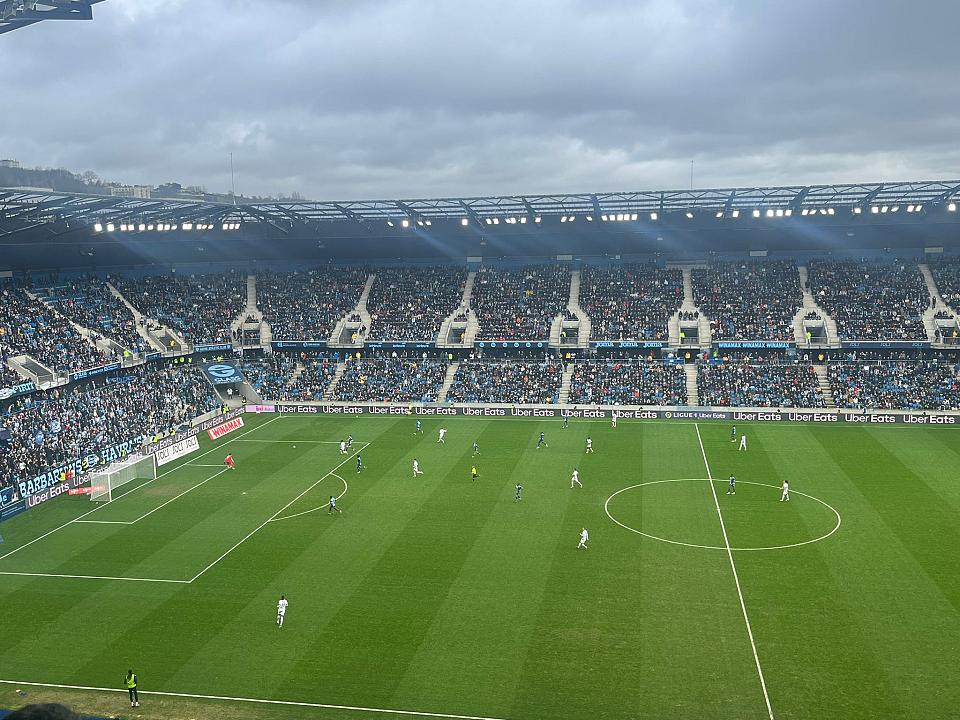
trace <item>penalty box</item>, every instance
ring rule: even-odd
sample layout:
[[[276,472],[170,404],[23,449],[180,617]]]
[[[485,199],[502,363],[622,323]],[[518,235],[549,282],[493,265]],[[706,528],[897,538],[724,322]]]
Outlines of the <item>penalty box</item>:
[[[222,451],[231,442],[282,444],[301,442],[310,450],[302,456],[304,472],[286,472],[273,478],[266,473],[252,478],[240,469],[232,471],[201,455],[171,470],[157,474],[157,478],[122,487],[112,501],[96,505],[74,519],[0,555],[0,575],[128,580],[142,582],[191,584],[273,521],[292,515],[288,508],[323,487],[316,504],[325,503],[329,494],[343,496],[347,484],[340,477],[344,467],[370,444],[356,441],[347,455],[340,455],[334,442],[244,439],[238,437],[204,453]]]

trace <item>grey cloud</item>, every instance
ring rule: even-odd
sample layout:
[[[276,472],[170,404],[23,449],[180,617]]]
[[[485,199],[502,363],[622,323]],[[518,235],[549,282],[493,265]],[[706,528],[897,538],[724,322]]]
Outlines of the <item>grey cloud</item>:
[[[113,0],[97,5],[94,23],[44,23],[0,38],[0,61],[6,69],[3,92],[18,121],[0,123],[0,154],[35,164],[94,170],[104,177],[130,182],[181,181],[223,191],[229,187],[228,153],[235,152],[239,191],[259,194],[298,191],[315,198],[397,197],[686,187],[692,158],[698,186],[955,177],[960,153],[951,141],[960,129],[960,101],[951,89],[954,72],[952,29],[960,17],[960,8],[951,0],[928,1],[921,11],[901,2],[779,3],[746,0],[506,2],[460,3],[418,0],[324,3],[290,0],[265,4],[247,0],[157,3],[146,0]]]

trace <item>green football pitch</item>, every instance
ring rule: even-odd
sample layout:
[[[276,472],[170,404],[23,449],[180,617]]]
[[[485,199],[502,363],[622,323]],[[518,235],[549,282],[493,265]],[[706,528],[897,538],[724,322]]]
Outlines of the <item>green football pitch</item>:
[[[424,419],[420,436],[411,417],[247,416],[246,427],[163,468],[156,480],[125,485],[108,504],[64,496],[4,523],[0,548],[0,708],[60,698],[87,712],[140,718],[393,719],[419,717],[521,719],[669,718],[954,718],[960,707],[960,477],[960,436],[955,429],[744,424],[750,449],[739,453],[726,424],[572,421],[521,419]],[[133,711],[119,689],[128,667],[140,675],[141,707]],[[282,593],[290,602],[283,629],[276,626],[276,603]],[[351,433],[356,442],[341,456],[337,442]],[[342,514],[328,514],[328,496],[338,496]],[[782,481],[790,483],[790,502],[779,502]],[[587,549],[576,548],[583,527],[590,531]],[[226,472],[221,461],[230,452],[238,469]],[[727,494],[729,474],[737,477],[737,494]],[[440,425],[448,428],[445,444],[436,442]],[[584,487],[569,486],[575,467]],[[414,457],[425,474],[411,476]],[[542,430],[549,447],[536,448]],[[584,453],[589,434],[596,452]]]

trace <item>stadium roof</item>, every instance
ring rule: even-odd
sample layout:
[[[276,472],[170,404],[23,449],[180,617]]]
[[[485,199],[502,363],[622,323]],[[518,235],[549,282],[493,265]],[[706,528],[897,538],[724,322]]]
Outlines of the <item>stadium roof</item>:
[[[0,0],[0,34],[19,29],[46,20],[93,20],[92,5],[104,0]]]
[[[86,194],[72,194],[34,188],[0,188],[0,237],[14,235],[51,222],[98,228],[128,226],[131,231],[163,223],[173,230],[184,223],[225,230],[244,223],[265,223],[284,233],[320,230],[327,223],[361,224],[369,231],[386,227],[407,227],[445,221],[484,227],[533,223],[559,218],[560,222],[649,221],[676,214],[714,218],[767,217],[848,214],[922,213],[944,205],[955,212],[954,200],[960,197],[960,180],[936,181],[593,193],[393,200],[245,203],[234,204],[163,198],[142,199]]]

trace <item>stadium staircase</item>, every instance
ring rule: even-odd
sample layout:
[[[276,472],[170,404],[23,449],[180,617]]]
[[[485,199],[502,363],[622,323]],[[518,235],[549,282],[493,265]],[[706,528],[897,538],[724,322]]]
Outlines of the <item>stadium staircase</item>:
[[[323,399],[326,401],[330,401],[334,399],[337,386],[345,371],[346,366],[344,362],[338,363],[332,380],[324,392]]]
[[[575,367],[574,363],[566,363],[564,367],[558,401],[560,404],[564,404],[568,403],[573,375]]]
[[[97,332],[79,324],[61,313],[55,304],[51,302],[48,297],[25,290],[26,294],[33,300],[41,303],[53,314],[58,316],[65,321],[88,343],[93,345],[104,357],[103,363],[109,362],[123,361],[125,350],[131,353],[130,359],[131,363],[134,358],[132,351],[113,340],[106,337]]]
[[[708,318],[699,309],[695,303],[692,282],[692,269],[706,267],[702,265],[679,265],[683,275],[683,301],[679,310],[668,321],[668,346],[677,349],[681,347],[680,331],[681,327],[680,314],[685,312],[690,313],[698,313],[697,327],[698,331],[698,343],[694,345],[683,345],[684,348],[691,349],[709,350],[711,343],[710,323]]]
[[[442,323],[437,336],[437,347],[444,348],[453,348],[472,347],[477,333],[478,325],[475,314],[469,311],[469,305],[477,272],[471,271],[467,275],[460,304]],[[458,343],[449,340],[452,331],[459,328],[454,324],[458,316],[462,316],[466,312],[467,318],[462,342]]]
[[[698,374],[697,370],[698,366],[696,363],[686,363],[684,367],[686,378],[687,401],[685,402],[689,406],[695,406],[699,405],[698,387]]]
[[[797,347],[807,347],[805,317],[809,312],[815,312],[823,319],[826,344],[811,343],[809,347],[817,347],[840,348],[837,326],[835,320],[822,309],[816,302],[809,288],[808,279],[808,272],[806,266],[799,266],[798,271],[800,285],[803,296],[802,306],[794,317],[793,321],[795,340]]]
[[[174,341],[175,346],[172,350],[175,354],[187,349],[187,344],[181,335],[171,328],[165,325],[154,318],[149,318],[142,313],[114,286],[108,282],[106,286],[110,292],[122,302],[133,313],[136,320],[137,331],[139,335],[147,340],[151,346],[162,352],[172,351],[168,343],[163,342],[162,337],[166,336]],[[142,326],[140,320],[145,320]]]
[[[240,341],[234,340],[234,349],[252,347],[259,347],[265,352],[270,352],[272,345],[272,327],[263,319],[263,315],[257,304],[257,284],[255,275],[247,275],[247,295],[245,308],[241,311],[231,324],[232,333],[240,333]],[[259,343],[255,345],[246,345],[243,339],[245,330],[256,330],[259,338]]]
[[[575,315],[576,315],[579,321],[577,345],[580,349],[589,347],[589,342],[592,331],[592,324],[590,319],[586,312],[582,309],[579,303],[579,299],[581,283],[581,270],[573,270],[571,276],[570,295],[568,305],[568,310]]]
[[[376,278],[376,274],[370,274],[367,279],[363,290],[359,298],[356,306],[352,309],[336,324],[329,340],[330,347],[345,348],[358,348],[363,346],[365,339],[365,335],[359,332],[359,327],[366,327],[368,335],[371,329],[371,316],[367,308],[368,298]],[[352,331],[357,330],[356,342],[342,342],[345,333]],[[359,323],[349,320],[353,315],[359,315],[360,319]]]
[[[922,317],[928,339],[935,347],[943,348],[948,346],[938,340],[937,330],[942,329],[945,336],[951,336],[953,331],[957,329],[957,312],[945,302],[939,291],[928,265],[920,264],[919,269],[924,278],[930,297],[936,302],[934,307],[927,306]],[[949,312],[954,318],[947,320],[939,320],[934,316],[941,311]]]
[[[110,293],[124,304],[134,317],[137,334],[146,341],[149,346],[161,352],[166,349],[161,342],[148,331],[146,327],[146,318],[133,304],[128,301],[118,289],[109,282],[104,283]]]
[[[836,405],[833,396],[826,365],[822,364],[814,364],[813,366],[818,380],[818,384],[826,407],[835,409]]]
[[[437,403],[444,403],[455,376],[460,364],[459,362],[451,362],[448,366],[446,370],[445,378],[437,397]]]

